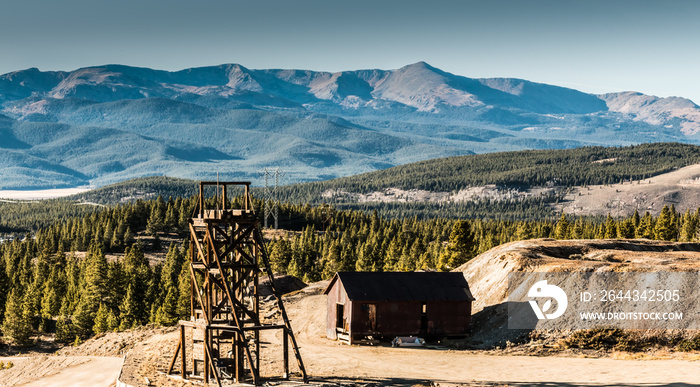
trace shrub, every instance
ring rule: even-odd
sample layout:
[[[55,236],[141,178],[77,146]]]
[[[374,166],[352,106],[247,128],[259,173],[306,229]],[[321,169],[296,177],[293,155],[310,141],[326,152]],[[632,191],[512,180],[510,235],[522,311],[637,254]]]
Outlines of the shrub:
[[[679,351],[687,352],[700,350],[700,334],[696,334],[693,338],[681,341],[677,347]]]
[[[612,349],[626,351],[630,351],[639,350],[640,344],[632,338],[630,334],[621,329],[615,328],[595,328],[593,329],[577,331],[567,338],[562,340],[561,343],[565,348],[575,348],[601,350],[610,350]]]

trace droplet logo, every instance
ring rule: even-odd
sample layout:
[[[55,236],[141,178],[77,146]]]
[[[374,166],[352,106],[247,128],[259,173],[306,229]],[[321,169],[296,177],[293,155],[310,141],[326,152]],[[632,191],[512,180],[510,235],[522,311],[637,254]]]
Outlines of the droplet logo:
[[[546,280],[544,280],[537,282],[528,290],[528,297],[535,298],[547,298],[541,309],[536,300],[530,300],[529,302],[538,319],[554,319],[563,315],[567,309],[568,303],[568,298],[565,292],[559,287],[555,285],[549,285]],[[557,302],[557,310],[551,313],[546,313],[552,307],[552,298]]]

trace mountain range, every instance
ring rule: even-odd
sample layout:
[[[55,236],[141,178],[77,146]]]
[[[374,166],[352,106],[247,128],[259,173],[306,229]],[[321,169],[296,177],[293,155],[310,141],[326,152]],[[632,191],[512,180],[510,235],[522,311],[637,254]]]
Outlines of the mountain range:
[[[261,168],[278,167],[286,172],[285,182],[314,181],[355,174],[433,158],[510,150],[570,148],[593,145],[625,145],[649,142],[669,142],[700,143],[700,108],[690,100],[676,97],[661,98],[630,92],[595,95],[561,87],[510,78],[477,79],[454,75],[421,62],[393,70],[362,70],[333,73],[304,70],[253,70],[234,64],[189,69],[173,72],[117,65],[82,68],[71,72],[30,69],[0,75],[0,189],[28,189],[90,185],[99,186],[139,176],[165,175],[196,179],[209,178],[258,180]]]

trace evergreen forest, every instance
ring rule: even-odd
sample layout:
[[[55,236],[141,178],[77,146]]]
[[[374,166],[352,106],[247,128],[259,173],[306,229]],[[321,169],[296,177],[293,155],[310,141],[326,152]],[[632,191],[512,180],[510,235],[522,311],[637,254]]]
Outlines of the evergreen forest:
[[[155,199],[134,201],[107,207],[92,207],[87,213],[75,212],[56,217],[61,220],[0,244],[0,328],[4,342],[19,346],[30,345],[39,332],[55,333],[56,342],[75,343],[102,332],[129,329],[146,324],[171,325],[188,315],[190,289],[188,261],[190,247],[186,231],[187,223],[195,208],[196,197],[167,199],[160,196]],[[636,213],[629,218],[576,218],[563,214],[557,219],[518,221],[502,219],[457,219],[450,217],[385,217],[377,211],[344,210],[325,205],[314,206],[285,203],[280,206],[280,227],[286,231],[268,238],[267,249],[275,272],[294,275],[308,282],[330,278],[336,271],[374,271],[453,270],[478,254],[502,243],[533,238],[577,239],[582,238],[641,238],[688,241],[696,240],[700,211],[679,213],[672,207],[665,207],[658,217]],[[229,205],[240,208],[238,196]],[[255,201],[257,212],[261,213],[261,201]]]

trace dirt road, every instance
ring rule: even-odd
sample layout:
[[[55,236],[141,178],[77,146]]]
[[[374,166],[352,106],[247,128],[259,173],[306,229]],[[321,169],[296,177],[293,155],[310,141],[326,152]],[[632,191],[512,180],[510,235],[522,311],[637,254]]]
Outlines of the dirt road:
[[[442,384],[477,383],[520,385],[624,385],[628,386],[647,385],[667,385],[679,383],[685,386],[700,386],[700,360],[620,360],[608,358],[591,358],[516,356],[494,356],[464,351],[417,348],[403,348],[360,346],[347,346],[326,339],[324,334],[325,310],[325,295],[311,295],[288,302],[293,327],[297,333],[303,358],[308,371],[312,376],[324,378],[336,376],[370,379],[393,385],[411,385],[422,382],[434,382]],[[277,339],[270,338],[269,343]]]
[[[115,385],[123,361],[122,357],[70,356],[38,356],[34,357],[20,357],[0,358],[0,361],[12,361],[15,365],[11,369],[0,371],[0,386],[19,386],[42,387],[46,386],[63,387],[107,387]]]
[[[306,344],[301,348],[311,376],[350,376],[408,385],[422,381],[443,384],[453,384],[473,382],[493,384],[578,385],[582,384],[603,385],[665,385],[676,383],[687,385],[700,385],[700,362],[676,360],[627,360],[551,357],[515,356],[489,356],[468,354],[461,352],[423,349],[348,347],[334,348],[331,355],[327,348]]]

